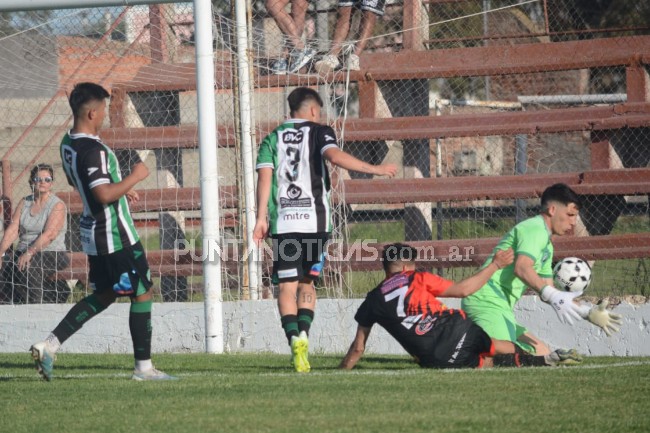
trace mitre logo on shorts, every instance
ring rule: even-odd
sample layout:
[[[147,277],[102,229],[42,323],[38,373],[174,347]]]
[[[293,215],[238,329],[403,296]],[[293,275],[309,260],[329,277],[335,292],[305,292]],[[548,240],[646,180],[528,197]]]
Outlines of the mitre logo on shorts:
[[[297,144],[302,143],[304,134],[303,135],[303,131],[299,130],[289,130],[282,133],[282,140],[284,143],[293,144]]]
[[[418,323],[415,329],[415,333],[418,335],[423,335],[430,331],[432,329],[437,318],[427,315]]]

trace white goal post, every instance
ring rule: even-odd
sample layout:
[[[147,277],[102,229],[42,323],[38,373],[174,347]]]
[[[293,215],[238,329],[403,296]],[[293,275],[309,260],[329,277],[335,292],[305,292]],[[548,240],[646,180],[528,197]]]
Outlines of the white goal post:
[[[212,47],[213,38],[212,27],[212,9],[211,0],[193,0],[196,35],[196,67],[200,180],[201,202],[201,217],[203,245],[217,245],[221,239],[219,187],[217,150],[215,97],[214,92],[214,53]],[[221,274],[221,258],[217,255],[213,260],[203,260],[205,319],[205,350],[209,353],[222,353],[224,349]],[[7,0],[0,3],[0,12],[20,11],[41,9],[92,8],[107,6],[120,6],[171,3],[178,3],[177,1],[161,0],[44,0]]]

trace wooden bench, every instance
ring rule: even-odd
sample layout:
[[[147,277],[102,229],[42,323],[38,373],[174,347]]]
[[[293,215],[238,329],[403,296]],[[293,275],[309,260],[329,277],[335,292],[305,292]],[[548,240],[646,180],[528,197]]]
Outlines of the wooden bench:
[[[587,237],[566,236],[554,238],[555,259],[559,260],[566,257],[574,256],[589,260],[604,260],[642,258],[650,256],[650,233],[611,235]],[[421,241],[408,243],[419,249],[418,267],[473,267],[480,266],[490,254],[500,238],[481,238],[479,239],[460,239],[436,241]],[[192,254],[181,254],[172,250],[149,250],[147,256],[153,277],[168,276],[197,276],[203,273],[201,255],[203,250],[197,250]],[[360,271],[377,271],[383,268],[380,260],[383,243],[368,243],[361,247],[345,247],[341,250],[330,248],[330,266],[338,267],[332,261],[344,261],[343,270]],[[86,280],[88,272],[86,254],[76,252],[71,254],[71,262],[68,268],[57,272],[56,278]],[[234,258],[232,250],[226,259],[222,260],[222,269],[236,275],[238,267],[241,263],[240,258]],[[267,253],[264,258],[266,264],[264,269],[270,269],[271,258]]]
[[[200,209],[201,205],[201,194],[199,188],[167,188],[161,189],[137,190],[139,197],[139,202],[129,205],[132,212],[176,211]],[[57,196],[65,203],[70,214],[82,213],[83,205],[81,198],[76,191],[57,193]],[[236,208],[238,203],[238,198],[236,186],[220,186],[220,206],[223,208]]]
[[[650,193],[650,168],[632,169],[595,170],[583,172],[493,176],[466,176],[418,179],[394,179],[348,180],[344,182],[344,200],[346,204],[390,204],[427,202],[485,200],[528,198],[540,197],[545,188],[555,183],[564,182],[581,195],[638,195]]]
[[[349,204],[401,204],[419,202],[461,201],[530,198],[540,197],[544,189],[554,183],[564,182],[581,195],[637,195],[650,194],[650,168],[629,169],[596,170],[583,172],[493,176],[465,176],[434,178],[398,179],[344,180],[343,190],[333,196],[334,203]],[[186,187],[155,190],[138,190],[140,201],[130,207],[133,212],[145,212],[195,210],[201,208],[200,191],[198,187]],[[238,203],[238,194],[235,186],[225,186],[220,189],[221,208],[236,208]],[[80,213],[82,209],[81,199],[75,191],[57,194],[67,205],[70,213]]]
[[[422,116],[379,118],[362,118],[348,119],[345,124],[345,141],[349,143],[363,141],[420,139],[504,135],[551,133],[581,131],[599,131],[650,126],[650,102],[646,103],[630,103],[605,106],[566,108],[550,110],[491,113],[462,114],[441,116]],[[117,150],[129,149],[198,148],[198,130],[196,125],[173,126],[140,128],[109,128],[102,131],[102,137],[110,147]],[[232,147],[235,143],[236,132],[233,126],[222,126],[217,130],[217,143],[219,147]],[[277,122],[257,124],[255,128],[256,136],[260,140],[277,126]],[[342,127],[339,120],[336,126]]]
[[[350,71],[349,79],[359,85],[360,117],[376,118],[378,82],[383,81],[423,79],[469,76],[491,76],[569,70],[614,66],[626,66],[626,79],[628,102],[649,102],[646,92],[647,75],[643,66],[650,64],[650,36],[631,36],[564,42],[517,44],[513,45],[491,45],[478,47],[416,51],[406,50],[393,53],[364,53],[360,60],[361,71]],[[123,128],[126,97],[128,93],[160,91],[196,91],[195,64],[154,63],[142,67],[131,81],[113,83],[110,110],[111,126]],[[347,73],[336,73],[320,76],[315,74],[299,75],[264,75],[255,67],[253,84],[257,88],[282,88],[290,86],[313,86],[347,80]],[[217,91],[232,88],[232,68],[229,62],[215,62],[215,82]]]

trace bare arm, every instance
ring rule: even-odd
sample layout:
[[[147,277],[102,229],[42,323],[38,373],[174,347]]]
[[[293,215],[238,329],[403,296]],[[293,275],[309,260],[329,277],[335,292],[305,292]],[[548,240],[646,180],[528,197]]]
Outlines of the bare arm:
[[[543,278],[538,275],[534,268],[534,263],[533,259],[525,255],[518,255],[515,261],[514,274],[520,279],[529,287],[539,293],[545,285],[553,285],[552,279]]]
[[[108,204],[116,201],[126,194],[138,183],[146,178],[149,174],[149,170],[144,163],[141,162],[134,165],[130,174],[126,176],[123,180],[117,183],[108,183],[99,185],[91,190],[94,197],[97,201],[103,204]]]
[[[22,212],[24,205],[24,199],[21,199],[16,208],[12,216],[12,219],[9,225],[5,230],[4,235],[0,244],[0,255],[5,254],[12,244],[18,239],[19,235],[19,226],[20,216]]]
[[[349,154],[335,147],[333,147],[326,150],[323,154],[324,158],[333,164],[347,170],[370,174],[390,177],[394,177],[397,171],[397,166],[394,164],[373,165],[360,160]]]
[[[268,208],[268,202],[270,197],[272,178],[274,170],[268,167],[258,169],[257,196],[256,210],[257,212],[256,223],[254,228],[253,235],[254,239],[258,244],[264,240],[268,232],[268,224],[267,220]]]
[[[496,252],[490,264],[471,276],[447,288],[440,296],[445,297],[449,297],[464,298],[474,293],[484,286],[496,271],[512,263],[514,258],[514,251],[510,248],[506,250],[500,250]]]
[[[351,370],[353,368],[362,356],[365,350],[366,343],[371,330],[371,328],[359,325],[357,329],[356,335],[347,353],[338,368]]]

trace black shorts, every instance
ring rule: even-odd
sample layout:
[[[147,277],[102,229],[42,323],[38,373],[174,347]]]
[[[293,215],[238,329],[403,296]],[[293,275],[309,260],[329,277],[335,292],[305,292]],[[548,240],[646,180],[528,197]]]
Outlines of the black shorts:
[[[313,280],[317,280],[319,278],[325,262],[326,248],[327,241],[329,240],[329,233],[325,232],[320,232],[316,233],[290,233],[273,235],[272,239],[273,255],[273,282],[275,283],[299,281],[306,278]]]
[[[474,368],[482,366],[484,358],[493,355],[493,348],[492,341],[485,331],[468,318],[457,311],[453,314],[447,315],[430,332],[433,344],[419,360],[420,366],[431,368]]]
[[[89,268],[89,281],[93,290],[98,293],[109,291],[113,291],[119,296],[139,296],[145,293],[153,284],[146,255],[140,242],[135,243],[109,255],[88,256]]]
[[[379,16],[383,16],[385,8],[385,0],[339,0],[338,5],[340,7],[355,7],[362,10],[372,12]]]

